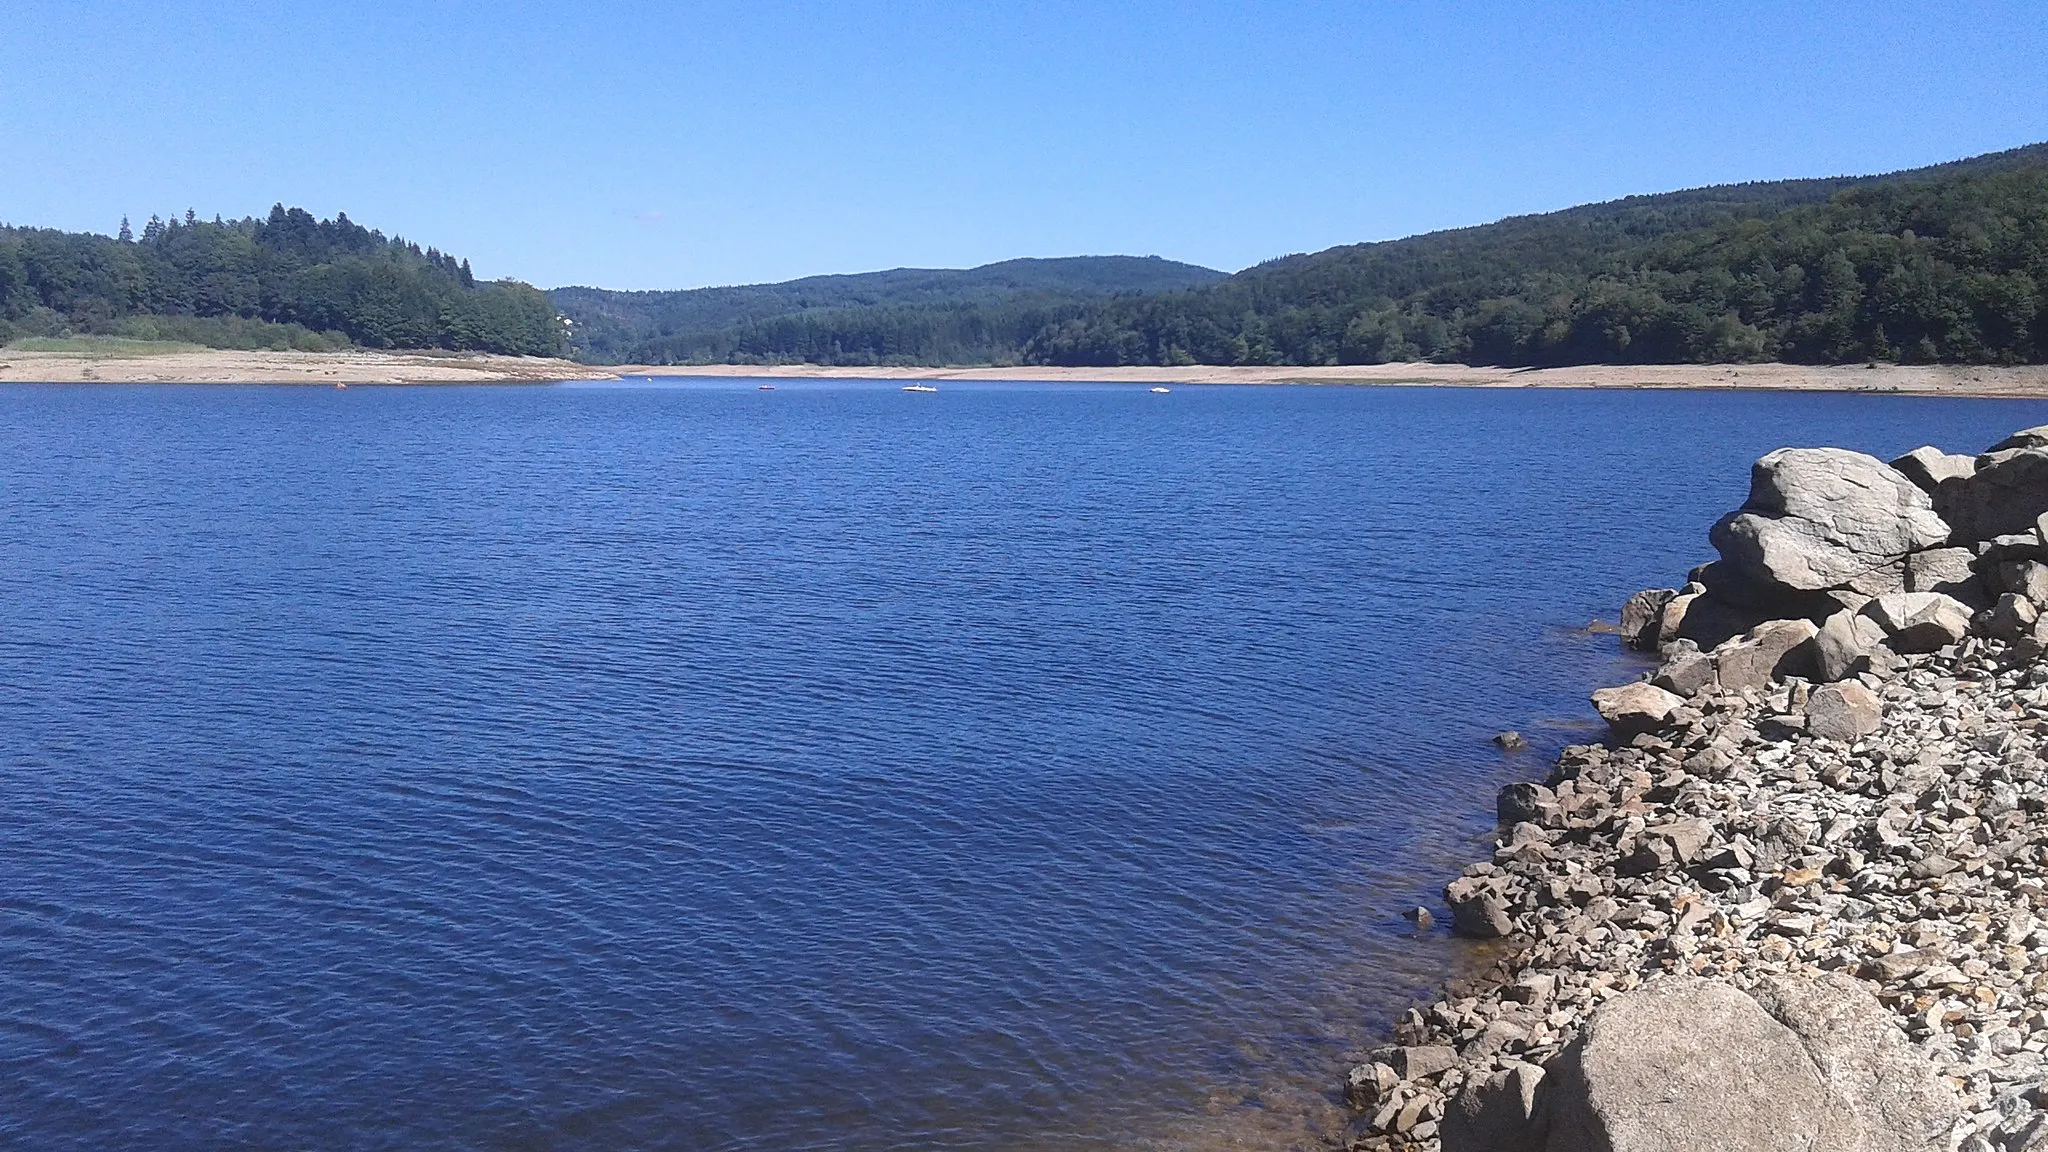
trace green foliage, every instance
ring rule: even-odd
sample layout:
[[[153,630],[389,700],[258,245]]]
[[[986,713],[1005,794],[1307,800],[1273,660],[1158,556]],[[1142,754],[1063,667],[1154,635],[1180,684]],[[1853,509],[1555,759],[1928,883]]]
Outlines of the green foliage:
[[[572,347],[580,358],[609,363],[806,362],[845,365],[1017,362],[1028,339],[1047,326],[1081,315],[1084,303],[1119,294],[1160,291],[1221,281],[1224,273],[1152,257],[1078,257],[1015,260],[964,270],[903,269],[855,275],[813,277],[786,283],[672,292],[618,292],[578,287],[556,289],[550,294],[556,306],[573,321]]]
[[[30,228],[0,228],[0,337],[96,334],[179,341],[224,348],[325,350],[356,344],[373,347],[438,348],[555,356],[563,351],[562,328],[545,294],[517,281],[477,284],[466,261],[358,226],[342,214],[329,221],[279,205],[264,220],[202,221],[189,211],[182,220],[150,218],[139,240]]]
[[[1730,186],[1625,200],[1386,243],[1353,246],[1269,262],[1206,289],[1111,301],[1042,331],[1027,344],[1026,359],[1049,364],[1335,364],[1427,360],[1509,365],[1787,360],[1798,362],[2039,362],[2048,356],[2048,148],[2038,146],[1890,176]]]
[[[1014,262],[956,273],[912,270],[683,293],[610,293],[578,288],[556,290],[555,303],[576,322],[576,353],[601,361],[869,364],[1036,363],[1065,365],[1328,364],[1429,360],[1508,365],[1783,360],[1826,363],[1884,360],[2009,363],[2048,360],[2048,145],[1889,175],[1731,185],[1632,198],[1384,243],[1356,245],[1271,261],[1230,277],[1167,262],[1108,258]]]

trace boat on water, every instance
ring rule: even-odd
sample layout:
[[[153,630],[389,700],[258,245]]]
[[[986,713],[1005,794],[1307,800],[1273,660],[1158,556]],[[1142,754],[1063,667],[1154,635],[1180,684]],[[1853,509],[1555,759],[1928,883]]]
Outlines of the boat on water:
[[[775,385],[763,384],[758,386],[758,390],[763,391],[771,391],[775,390]]]
[[[939,390],[934,386],[913,384],[904,386],[901,390],[905,392],[930,393],[935,393]]]
[[[1168,387],[1162,386],[1153,386],[1148,390],[1153,393],[1165,394],[1171,391]]]

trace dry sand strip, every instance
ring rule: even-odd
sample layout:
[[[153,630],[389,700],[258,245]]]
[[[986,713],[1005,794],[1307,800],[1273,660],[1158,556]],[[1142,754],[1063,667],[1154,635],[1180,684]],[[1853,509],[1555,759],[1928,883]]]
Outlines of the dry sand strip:
[[[2010,367],[1938,366],[1819,367],[1781,364],[1594,366],[1547,369],[1518,369],[1418,363],[1319,367],[1143,367],[861,368],[806,365],[611,366],[608,370],[621,376],[811,378],[923,381],[1010,381],[1149,384],[1298,384],[1439,386],[1518,388],[1719,389],[1862,392],[2001,397],[2048,397],[2048,364]]]
[[[345,352],[197,351],[124,357],[0,348],[0,382],[378,384],[527,383],[647,376],[666,377],[1054,382],[1145,384],[1284,384],[1633,389],[1738,389],[2048,398],[2048,365],[2005,367],[1816,367],[1779,364],[1596,366],[1549,369],[1515,369],[1420,363],[1329,367],[1005,367],[997,368],[837,367],[812,365],[592,366],[559,359],[438,352],[349,351]]]
[[[355,351],[340,352],[216,351],[173,352],[127,357],[0,348],[0,382],[106,383],[266,383],[315,385],[517,383],[616,378],[612,371],[559,359],[462,353]]]

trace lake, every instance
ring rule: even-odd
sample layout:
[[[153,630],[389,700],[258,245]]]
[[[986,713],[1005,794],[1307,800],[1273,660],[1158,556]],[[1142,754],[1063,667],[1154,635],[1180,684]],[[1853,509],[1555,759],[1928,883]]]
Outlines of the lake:
[[[1968,452],[2048,417],[2048,404],[1866,396],[1708,393],[943,384],[931,395],[863,381],[693,382],[484,388],[0,387],[0,1144],[23,1149],[1081,1149],[1304,1140],[1342,1125],[1333,1091],[1352,1055],[1465,955],[1441,930],[1418,936],[1401,917],[1483,847],[1498,785],[1542,773],[1544,753],[1594,736],[1584,695],[1638,667],[1589,622],[1707,557],[1706,526],[1745,495],[1748,462],[1776,445],[1834,443],[1889,456],[1926,442]],[[1535,740],[1521,756],[1488,744],[1505,727]]]

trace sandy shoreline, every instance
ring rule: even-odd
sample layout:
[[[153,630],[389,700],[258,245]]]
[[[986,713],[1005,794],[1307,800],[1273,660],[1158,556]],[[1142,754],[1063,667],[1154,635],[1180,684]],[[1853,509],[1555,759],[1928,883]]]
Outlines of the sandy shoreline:
[[[347,351],[335,353],[203,351],[124,356],[0,349],[0,382],[381,384],[537,383],[629,377],[830,379],[1158,384],[1282,384],[1631,389],[1736,389],[1887,393],[2048,399],[2048,365],[2012,367],[1888,366],[1815,367],[1782,364],[1595,366],[1549,369],[1513,369],[1418,363],[1335,367],[1138,367],[868,368],[807,365],[597,366],[556,359],[436,352]]]
[[[919,381],[1021,381],[1151,384],[1280,384],[1637,389],[1738,389],[1898,393],[2000,397],[2048,397],[2048,364],[2016,367],[1965,366],[1820,367],[1780,364],[1710,365],[1588,366],[1551,369],[1516,369],[1420,363],[1328,367],[1166,367],[846,368],[803,365],[779,366],[613,366],[607,370],[621,376],[694,377],[838,378]]]
[[[342,352],[206,351],[161,353],[137,356],[99,355],[74,352],[47,352],[0,348],[0,382],[71,383],[267,383],[303,385],[525,383],[616,378],[612,371],[559,359],[445,352],[394,352],[359,350]]]

